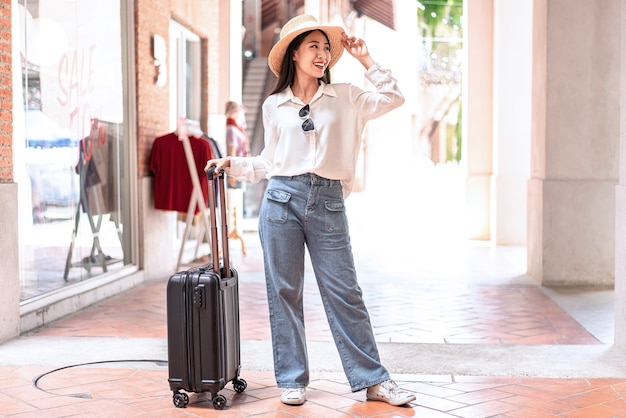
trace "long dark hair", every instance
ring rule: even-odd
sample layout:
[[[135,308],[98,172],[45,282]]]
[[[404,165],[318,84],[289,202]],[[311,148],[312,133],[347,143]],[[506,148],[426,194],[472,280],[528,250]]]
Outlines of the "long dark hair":
[[[292,85],[295,77],[295,64],[292,58],[295,51],[302,43],[305,37],[316,30],[320,31],[326,38],[330,45],[330,42],[327,35],[323,30],[315,29],[309,31],[303,32],[293,39],[287,48],[283,58],[278,79],[276,84],[270,95],[277,93]],[[330,84],[330,71],[328,67],[325,70],[324,74],[321,78],[317,79],[326,83],[326,84]]]

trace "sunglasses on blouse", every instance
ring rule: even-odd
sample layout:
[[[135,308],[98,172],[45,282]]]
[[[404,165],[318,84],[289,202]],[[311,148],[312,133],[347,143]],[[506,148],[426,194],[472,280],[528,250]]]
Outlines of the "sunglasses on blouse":
[[[307,104],[299,110],[299,117],[304,120],[302,124],[302,128],[303,132],[307,132],[314,131],[315,127],[312,119],[309,117],[311,113],[310,105],[308,104]]]

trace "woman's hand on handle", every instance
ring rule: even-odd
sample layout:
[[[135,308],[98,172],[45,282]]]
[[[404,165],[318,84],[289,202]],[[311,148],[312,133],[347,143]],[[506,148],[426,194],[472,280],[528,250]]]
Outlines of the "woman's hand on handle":
[[[230,157],[223,157],[225,158],[213,159],[208,161],[206,165],[204,170],[207,171],[209,168],[214,166],[217,173],[223,172],[226,168],[230,167]]]

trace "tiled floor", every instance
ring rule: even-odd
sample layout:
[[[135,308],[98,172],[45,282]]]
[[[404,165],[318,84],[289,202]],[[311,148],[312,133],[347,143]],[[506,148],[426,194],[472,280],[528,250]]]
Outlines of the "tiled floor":
[[[365,295],[378,295],[369,306],[376,338],[380,342],[459,344],[599,344],[597,340],[536,287],[524,286],[481,286],[473,288],[439,290],[419,287],[408,290],[401,287],[386,291],[383,297],[379,284],[368,283],[362,285]],[[40,330],[36,334],[42,336],[69,336],[78,337],[113,336],[143,338],[166,338],[165,282],[152,282]],[[240,281],[240,316],[242,340],[270,340],[268,313],[264,283],[246,281],[242,274]],[[315,341],[332,341],[317,288],[309,281],[305,287],[305,311],[308,338]],[[410,301],[420,301],[419,315],[415,311],[415,305]]]
[[[340,368],[314,363],[306,404],[296,407],[281,404],[271,367],[247,357],[240,376],[249,384],[243,393],[235,393],[229,383],[221,393],[228,399],[226,409],[217,412],[206,395],[190,394],[191,402],[184,410],[173,407],[165,355],[160,350],[166,339],[165,289],[167,276],[102,302],[22,338],[28,345],[28,361],[12,363],[8,357],[16,355],[9,345],[0,346],[0,417],[325,417],[524,417],[626,417],[626,375],[598,377],[597,370],[547,379],[543,373],[527,371],[505,373],[461,373],[434,365],[435,373],[425,372],[417,367],[395,368],[399,364],[419,364],[417,357],[394,358],[392,376],[403,388],[416,392],[417,399],[408,406],[394,407],[383,403],[365,401],[364,392],[352,393]],[[388,347],[437,350],[441,348],[466,348],[460,363],[496,362],[505,365],[515,360],[506,354],[545,347],[603,348],[607,342],[584,327],[549,296],[553,294],[533,284],[509,257],[509,250],[499,251],[418,237],[407,225],[390,230],[370,229],[372,212],[363,209],[351,224],[361,283],[377,340],[386,353],[400,353]],[[245,234],[247,255],[242,257],[236,244],[232,246],[233,264],[240,272],[241,338],[247,348],[269,343],[269,328],[260,250],[254,234]],[[305,288],[305,313],[310,351],[333,346],[314,281],[308,273]],[[141,360],[119,357],[134,345],[156,345],[158,356]],[[498,356],[478,359],[475,354],[496,347]],[[453,228],[425,220],[417,228]],[[409,247],[401,243],[404,233],[416,238]],[[393,246],[376,246],[383,232],[382,241]],[[353,206],[366,197],[355,197]],[[568,359],[553,358],[555,364]]]
[[[226,410],[216,411],[206,396],[192,394],[189,406],[180,410],[173,406],[166,382],[167,373],[163,365],[148,369],[143,365],[119,364],[106,367],[83,366],[68,368],[45,376],[38,381],[39,390],[33,386],[31,377],[45,371],[37,368],[2,368],[1,390],[2,416],[21,417],[44,417],[93,416],[120,417],[136,416],[155,417],[195,417],[199,416],[240,417],[256,416],[265,417],[449,417],[587,417],[591,418],[620,417],[626,415],[626,404],[623,398],[626,391],[626,381],[615,379],[549,379],[512,377],[434,376],[405,376],[398,383],[408,390],[416,391],[417,399],[408,406],[393,407],[383,403],[364,401],[364,393],[351,393],[341,374],[329,373],[315,376],[307,392],[307,401],[304,405],[296,407],[281,404],[271,371],[245,371],[248,388],[241,395],[232,391],[229,384],[221,393],[228,399]]]
[[[417,399],[408,406],[394,407],[381,403],[364,401],[364,392],[352,393],[341,371],[314,371],[305,405],[297,407],[282,405],[271,370],[242,370],[241,375],[249,385],[242,394],[234,393],[230,384],[221,392],[228,400],[226,410],[216,411],[207,396],[192,394],[189,406],[183,409],[175,409],[167,382],[168,374],[165,359],[149,359],[145,361],[93,362],[56,368],[49,366],[0,366],[0,417],[129,416],[164,417],[170,416],[273,417],[400,417],[405,416],[428,417],[626,417],[626,379],[591,378],[551,379],[537,377],[456,375],[444,373],[434,375],[391,373],[401,386],[416,393]],[[369,305],[377,341],[384,342],[452,344],[528,345],[545,344],[596,345],[601,343],[536,287],[525,285],[487,285],[439,287],[423,286],[406,287],[385,285],[366,278],[362,286]],[[72,338],[120,337],[129,339],[166,339],[165,284],[165,280],[145,284],[35,332],[31,337]],[[249,256],[247,263],[239,259],[242,340],[269,340],[265,288],[260,274],[256,246],[253,242],[248,245]],[[305,293],[305,309],[308,337],[311,341],[330,341],[315,284],[309,280]],[[418,312],[414,301],[420,301]]]

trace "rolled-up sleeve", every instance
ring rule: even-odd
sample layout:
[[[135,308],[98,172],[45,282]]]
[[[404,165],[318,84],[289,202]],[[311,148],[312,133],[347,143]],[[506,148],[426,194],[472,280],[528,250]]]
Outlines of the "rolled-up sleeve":
[[[376,63],[366,70],[365,76],[375,87],[376,91],[366,91],[356,88],[352,88],[352,99],[363,117],[368,120],[377,118],[404,104],[405,100],[397,84],[397,80],[392,75],[391,70],[383,69]]]

